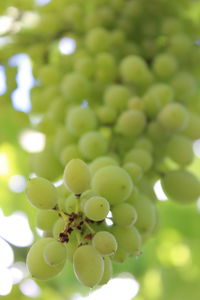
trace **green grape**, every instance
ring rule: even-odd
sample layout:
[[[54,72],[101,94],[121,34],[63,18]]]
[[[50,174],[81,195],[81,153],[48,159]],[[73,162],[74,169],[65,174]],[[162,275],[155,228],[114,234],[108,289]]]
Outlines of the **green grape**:
[[[105,154],[107,150],[107,141],[99,132],[95,131],[91,131],[82,135],[80,139],[78,144],[79,150],[84,159],[91,160],[95,159],[97,157]]]
[[[118,246],[118,248],[114,255],[113,254],[111,258],[114,262],[119,263],[120,263],[120,264],[125,262],[125,261],[128,257],[128,253],[120,248]]]
[[[77,197],[73,194],[72,194],[68,196],[65,201],[65,212],[69,213],[70,214],[76,211],[77,205],[78,205],[78,201]]]
[[[169,44],[169,52],[176,56],[181,58],[185,57],[190,54],[192,43],[192,38],[183,33],[177,33],[170,37]]]
[[[200,124],[200,117],[196,114],[190,114],[189,116],[189,120],[187,125],[185,129],[182,132],[183,134],[189,138],[193,139],[191,140],[200,139],[200,130],[199,132]]]
[[[56,97],[50,104],[48,110],[48,116],[52,119],[57,123],[61,123],[61,125],[64,121],[65,115],[65,111],[67,107],[67,105],[65,99],[61,97]]]
[[[66,258],[66,249],[65,247],[62,243],[55,240],[47,244],[44,248],[44,250],[43,254],[45,262],[50,266],[56,266],[61,264],[65,262]]]
[[[158,120],[159,122],[164,128],[165,129],[173,133],[176,132],[178,132],[184,130],[187,126],[189,119],[188,113],[186,108],[182,105],[174,102],[175,103],[170,103],[165,106],[160,112],[158,115]]]
[[[92,288],[93,287],[99,283],[103,275],[104,269],[104,264],[102,256],[101,256],[95,248],[91,245],[83,245],[85,246],[80,246],[75,252],[73,258],[73,266],[75,274],[78,280],[84,285]]]
[[[49,266],[44,259],[43,255],[45,247],[52,242],[55,241],[53,238],[42,238],[33,244],[28,253],[27,258],[27,266],[30,273],[33,278],[40,280],[48,280],[54,277],[60,273],[64,266],[65,262],[60,263],[58,266]]]
[[[123,168],[127,171],[131,178],[133,182],[133,183],[137,183],[141,178],[143,174],[142,168],[137,164],[132,162],[128,162],[123,165]]]
[[[70,195],[70,193],[66,188],[63,182],[58,186],[56,187],[57,193],[60,198],[65,198]]]
[[[108,124],[113,124],[115,121],[117,117],[117,113],[115,109],[106,105],[104,105],[99,107],[98,107],[96,111],[97,116],[101,124],[110,125]]]
[[[116,204],[125,201],[130,195],[133,189],[133,184],[131,178],[127,172],[121,168],[117,166],[114,166],[110,165],[112,166],[107,166],[102,168],[95,173],[93,178],[92,181],[92,187],[96,193],[104,197],[108,200],[110,204]]]
[[[134,145],[136,148],[140,148],[151,153],[153,152],[154,146],[152,142],[149,138],[145,137],[142,137],[138,138],[134,144]]]
[[[112,218],[114,223],[120,226],[130,226],[136,223],[137,219],[137,212],[135,208],[131,205],[128,203],[122,203],[114,206],[113,205],[112,212]]]
[[[149,123],[147,130],[148,137],[154,142],[162,142],[162,143],[166,140],[167,140],[170,134],[161,126],[160,125],[158,121],[153,121]]]
[[[45,231],[51,232],[53,228],[54,223],[58,220],[58,215],[57,211],[51,210],[38,210],[36,216],[36,226],[41,229]]]
[[[149,88],[143,97],[144,105],[144,109],[148,116],[152,118],[154,118],[165,105],[173,101],[174,99],[174,92],[172,88],[168,85],[163,83],[157,83],[159,84],[155,84]]]
[[[53,228],[53,237],[58,240],[59,240],[59,237],[60,233],[64,231],[65,227],[65,220],[64,222],[63,218],[60,218],[54,223]],[[66,219],[68,218],[66,215]]]
[[[106,166],[111,165],[118,165],[117,161],[111,157],[109,156],[101,156],[99,157],[98,157],[91,162],[89,166],[91,173],[94,174],[100,169]]]
[[[84,210],[84,206],[87,200],[92,197],[94,196],[98,196],[97,195],[92,189],[90,189],[85,191],[81,194],[80,199],[80,206],[82,211]]]
[[[183,28],[182,27],[183,25],[181,21],[180,23],[180,20],[174,17],[170,17],[169,16],[165,17],[162,23],[162,31],[164,35],[168,35],[169,36],[173,35],[173,34],[181,32]]]
[[[59,156],[63,149],[70,144],[72,144],[76,142],[76,138],[75,137],[69,130],[64,127],[58,127],[56,131],[56,133],[54,137],[54,150],[57,156]]]
[[[62,149],[62,150],[60,154],[60,159],[61,163],[65,166],[71,159],[80,158],[81,156],[77,145],[76,144],[72,144],[70,145],[69,145]]]
[[[107,231],[98,231],[94,236],[92,240],[92,244],[94,248],[95,247],[101,255],[105,256],[114,254],[116,252],[118,245],[117,247],[117,242],[113,234]]]
[[[166,150],[167,155],[173,160],[180,165],[184,166],[189,164],[193,161],[194,155],[193,148],[193,144],[191,140],[182,136],[178,136],[176,135],[171,138],[167,145]]]
[[[138,255],[139,251],[140,253],[141,243],[141,237],[138,231],[134,226],[128,227],[123,227],[116,225],[112,227],[112,233],[113,233],[117,241],[118,245],[118,247],[126,252],[130,255]]]
[[[51,209],[55,207],[57,203],[57,193],[56,189],[53,184],[46,179],[41,177],[37,177],[29,180],[27,184],[26,193],[29,200],[34,206],[40,209]]]
[[[116,111],[120,112],[126,108],[128,100],[130,97],[130,90],[126,87],[122,85],[117,84],[109,86],[105,91],[104,96],[104,101],[106,105],[110,107],[115,109]]]
[[[178,72],[174,77],[171,82],[171,84],[175,92],[175,94],[177,101],[183,102],[184,101],[190,101],[190,97],[194,95],[197,91],[197,83],[194,76],[187,72]]]
[[[167,172],[165,175],[161,180],[162,186],[164,191],[169,198],[182,204],[189,204],[197,200],[200,195],[200,182],[193,174],[188,171],[183,169],[178,169],[180,170],[175,170]]]
[[[66,166],[64,172],[64,176],[63,174],[64,183],[68,190],[75,194],[80,194],[89,188],[91,177],[90,171],[88,166],[87,165],[83,160],[77,159],[72,159]]]
[[[68,97],[71,101],[76,103],[80,103],[85,99],[87,99],[90,93],[90,85],[88,80],[82,75],[74,72],[74,73],[67,74],[62,80],[61,84],[61,88],[63,95]]]
[[[127,105],[128,109],[141,110],[145,109],[144,108],[144,103],[141,99],[140,97],[136,96],[133,97],[128,100],[128,104]]]
[[[75,252],[78,247],[78,244],[76,234],[77,233],[75,229],[71,234],[70,237],[69,241],[66,243],[65,244],[66,250],[67,260],[71,263],[73,263],[73,257]]]
[[[156,212],[155,204],[151,201],[145,196],[143,195],[139,195],[138,197],[132,198],[131,204],[133,205],[136,210],[137,214],[138,217],[136,222],[135,225],[137,228],[141,233],[152,232],[153,228],[154,229],[156,222],[157,215]]]
[[[101,52],[109,49],[109,41],[110,39],[108,31],[107,32],[104,28],[98,27],[100,28],[96,27],[88,32],[85,39],[86,48],[92,52],[95,53]]]
[[[137,85],[144,85],[149,84],[152,80],[152,76],[149,70],[145,61],[142,57],[134,55],[130,55],[122,59],[120,66],[120,74],[124,82],[131,82]]]
[[[51,65],[47,64],[48,65],[43,65],[38,71],[38,77],[42,84],[45,85],[51,85],[59,82],[61,75],[58,69],[55,67]]]
[[[100,221],[104,219],[107,215],[110,209],[110,206],[108,201],[104,198],[100,196],[94,196],[90,198],[85,202],[84,209],[83,209],[86,216],[88,218],[94,221]]]
[[[35,153],[31,155],[31,160],[30,162],[32,171],[38,176],[43,177],[47,179],[52,181],[57,179],[60,175],[62,171],[62,166],[51,147],[47,147],[41,152]]]
[[[68,130],[73,134],[79,136],[86,132],[90,131],[95,129],[97,125],[97,122],[95,114],[91,108],[87,107],[76,106],[72,108],[71,108],[68,113],[66,119],[66,125]]]
[[[117,121],[115,129],[116,131],[117,132],[125,136],[130,137],[135,137],[141,134],[145,128],[146,122],[145,114],[142,112],[141,111],[132,109],[133,110],[129,110],[122,112]]]
[[[163,78],[169,78],[177,71],[178,67],[178,63],[175,57],[167,53],[163,53],[156,56],[153,62],[153,70],[158,77]]]
[[[95,70],[93,61],[91,57],[86,55],[86,56],[81,57],[76,60],[74,66],[76,72],[81,74],[85,77],[89,79],[93,76]]]
[[[153,161],[152,157],[150,153],[142,149],[136,148],[134,148],[128,152],[125,156],[124,159],[124,163],[135,163],[141,167],[143,171],[144,172],[148,171],[151,168]]]
[[[111,82],[115,81],[117,74],[117,66],[116,62],[114,58],[111,54],[104,52],[103,53],[99,53],[96,57],[96,66],[95,77],[97,81],[104,84],[113,83]]]
[[[112,263],[110,258],[108,256],[104,256],[106,257],[103,257],[104,265],[104,272],[102,277],[99,283],[97,284],[99,285],[103,285],[107,283],[111,278],[113,273]]]

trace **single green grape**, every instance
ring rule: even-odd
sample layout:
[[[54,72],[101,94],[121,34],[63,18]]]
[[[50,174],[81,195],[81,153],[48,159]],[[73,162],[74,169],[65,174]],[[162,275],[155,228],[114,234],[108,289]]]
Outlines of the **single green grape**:
[[[61,264],[65,262],[66,260],[67,255],[65,246],[64,245],[64,244],[58,241],[54,240],[46,245],[44,249],[44,254],[43,252],[45,262],[50,266],[56,266]]]
[[[58,265],[56,266],[49,266],[46,262],[43,255],[44,254],[44,250],[49,243],[56,241],[52,238],[42,238],[33,244],[28,253],[27,257],[27,261],[26,261],[28,269],[33,278],[40,280],[48,280],[54,277],[60,273],[63,268],[65,263],[64,261]]]
[[[57,193],[56,189],[52,183],[46,179],[41,177],[37,177],[29,180],[27,184],[26,193],[29,200],[34,206],[40,209],[51,209],[55,207],[57,203]]]
[[[197,177],[190,172],[186,170],[182,169],[178,169],[180,170],[176,170],[170,171],[164,175],[164,176],[161,180],[162,186],[164,191],[169,198],[182,204],[188,204],[193,202],[197,200],[200,195],[200,182]]]
[[[59,218],[58,215],[57,211],[53,210],[38,210],[36,216],[36,226],[41,229],[45,231],[51,232],[53,228],[54,224],[58,219]]]
[[[112,218],[114,223],[120,226],[124,226],[125,227],[130,226],[136,223],[137,219],[137,212],[135,208],[131,205],[127,203],[119,203],[121,204],[114,205],[112,209]]]
[[[96,157],[101,156],[105,154],[107,150],[107,141],[99,132],[95,131],[91,131],[82,135],[80,139],[78,144],[79,150],[84,159],[91,160],[95,159]]]
[[[79,159],[72,159],[66,166],[64,171],[63,180],[64,178],[64,183],[66,186],[68,190],[75,194],[80,194],[89,188],[91,177],[90,171],[88,166],[87,165],[83,160]]]
[[[100,221],[106,218],[107,215],[110,209],[110,206],[108,201],[104,198],[100,196],[94,196],[90,198],[85,202],[84,207],[83,209],[86,216],[88,218],[94,221]]]
[[[84,285],[92,288],[100,282],[103,275],[104,269],[104,264],[102,256],[101,256],[95,248],[91,245],[84,245],[79,247],[78,247],[75,252],[73,258],[73,266],[75,274],[78,280]]]
[[[100,254],[104,256],[111,255],[115,253],[118,247],[117,244],[117,242],[113,234],[107,231],[98,231],[94,236],[92,240],[92,245],[97,249]]]
[[[114,166],[110,165],[112,166],[107,166],[100,169],[95,173],[93,178],[92,179],[92,187],[96,193],[107,199],[110,203],[111,204],[116,204],[125,201],[130,195],[133,189],[133,184],[131,178],[127,172],[123,169],[117,166]]]

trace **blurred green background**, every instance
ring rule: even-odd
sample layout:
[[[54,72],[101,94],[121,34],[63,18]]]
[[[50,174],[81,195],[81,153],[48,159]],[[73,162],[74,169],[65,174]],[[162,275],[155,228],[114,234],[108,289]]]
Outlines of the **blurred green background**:
[[[74,277],[71,264],[66,265],[64,272],[55,279],[47,282],[34,281],[27,273],[25,262],[27,252],[34,239],[41,235],[40,231],[35,229],[35,210],[26,199],[24,191],[29,173],[29,153],[40,151],[44,143],[44,136],[29,129],[30,96],[29,92],[34,81],[31,71],[31,65],[28,56],[22,53],[12,56],[12,48],[7,55],[11,57],[6,69],[1,63],[4,59],[3,47],[8,37],[9,21],[3,13],[0,17],[0,296],[4,299],[39,299],[43,300],[47,299],[62,300],[72,299],[77,300],[88,299],[159,300],[196,300],[200,299],[200,199],[197,204],[182,207],[162,197],[157,186],[157,191],[161,199],[158,204],[160,224],[157,233],[147,243],[143,248],[143,253],[139,258],[129,259],[122,265],[114,264],[114,270],[121,275],[112,280],[105,286],[96,291],[92,291],[80,285]],[[200,141],[195,141],[194,148],[196,158],[191,167],[200,178]],[[193,8],[189,13],[194,20],[198,22],[200,15],[200,2],[195,0]],[[6,6],[10,3],[2,0],[0,4],[0,13],[5,11]],[[16,6],[29,2],[23,1],[16,1]],[[47,2],[39,0],[37,5],[43,5]]]

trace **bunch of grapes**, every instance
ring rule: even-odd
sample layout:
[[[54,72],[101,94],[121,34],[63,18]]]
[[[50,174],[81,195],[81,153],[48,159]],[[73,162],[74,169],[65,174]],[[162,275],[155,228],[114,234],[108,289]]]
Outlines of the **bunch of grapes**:
[[[194,203],[200,195],[200,181],[188,168],[194,159],[193,142],[200,137],[200,118],[199,69],[200,49],[197,42],[198,30],[185,14],[190,6],[190,1],[132,0],[108,0],[74,1],[53,0],[46,5],[35,10],[41,18],[35,27],[22,28],[15,36],[15,43],[26,49],[32,60],[33,73],[37,81],[31,92],[32,110],[30,114],[33,120],[35,116],[40,120],[34,127],[46,135],[46,143],[44,151],[31,155],[31,170],[37,175],[27,183],[27,197],[38,210],[36,218],[36,226],[44,231],[44,236],[31,247],[27,257],[28,268],[33,277],[43,280],[51,279],[62,270],[66,261],[72,262],[76,276],[80,282],[89,287],[105,284],[112,277],[112,261],[123,263],[127,257],[140,255],[143,244],[156,232],[158,225],[156,206],[157,199],[153,188],[156,181],[161,180],[163,189],[169,198],[182,204]],[[64,54],[59,51],[59,44],[64,41],[74,47],[73,51]],[[61,179],[64,181],[58,186],[53,183]],[[31,40],[34,35],[36,43]]]

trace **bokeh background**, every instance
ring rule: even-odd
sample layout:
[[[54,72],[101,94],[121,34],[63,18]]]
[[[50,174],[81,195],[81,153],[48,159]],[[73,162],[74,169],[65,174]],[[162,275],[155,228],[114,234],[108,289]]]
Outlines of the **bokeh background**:
[[[154,189],[159,199],[158,207],[160,223],[157,233],[148,242],[143,248],[143,253],[139,258],[129,259],[122,265],[114,264],[114,270],[121,275],[113,278],[107,285],[94,291],[81,286],[74,277],[71,265],[67,265],[64,272],[55,279],[45,282],[41,282],[31,279],[27,271],[25,263],[27,252],[34,239],[41,235],[41,231],[35,227],[34,219],[35,209],[27,202],[24,191],[26,186],[27,178],[31,176],[29,169],[29,154],[41,151],[45,143],[45,136],[41,133],[30,129],[29,123],[33,124],[38,121],[27,114],[31,111],[30,90],[36,83],[32,73],[30,57],[23,52],[10,56],[6,69],[1,62],[1,55],[4,45],[9,42],[9,32],[12,25],[12,20],[17,6],[7,7],[6,14],[0,16],[0,298],[5,299],[23,299],[86,300],[102,299],[145,300],[198,300],[200,296],[200,198],[197,204],[183,207],[172,202],[164,195],[159,181],[155,184]],[[69,55],[76,49],[75,41],[67,36],[59,41],[58,48],[62,55]],[[196,140],[193,146],[195,157],[194,163],[189,167],[200,177],[200,140]],[[194,1],[194,6],[190,13],[194,19],[200,18],[199,1]],[[44,6],[51,0],[35,0],[35,5]],[[20,22],[29,22],[31,16],[31,11],[29,16]],[[7,5],[1,0],[0,7]]]

